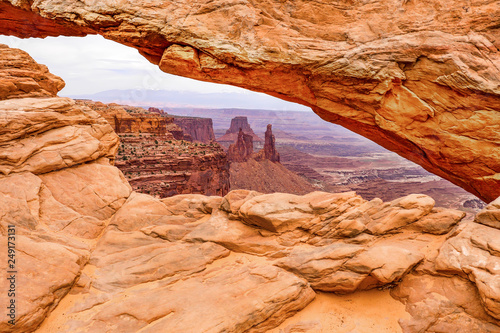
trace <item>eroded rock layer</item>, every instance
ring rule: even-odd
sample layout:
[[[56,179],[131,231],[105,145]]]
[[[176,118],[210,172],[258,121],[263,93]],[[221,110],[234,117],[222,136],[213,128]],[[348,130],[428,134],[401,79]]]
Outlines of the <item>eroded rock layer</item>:
[[[21,37],[99,33],[107,38],[136,48],[165,72],[201,80],[235,85],[308,105],[325,120],[340,124],[421,165],[428,170],[459,185],[489,203],[500,195],[499,119],[500,45],[500,9],[495,1],[472,2],[461,0],[443,3],[437,0],[415,1],[383,1],[359,2],[347,5],[321,1],[280,2],[265,0],[255,2],[217,1],[194,4],[190,1],[167,1],[156,3],[103,1],[67,2],[48,0],[34,2],[1,0],[0,32]]]
[[[151,112],[141,108],[124,105],[108,104],[87,100],[78,100],[76,104],[88,107],[100,114],[113,128],[120,138],[120,147],[116,159],[116,166],[122,171],[132,187],[136,191],[161,198],[172,196],[177,194],[192,193],[210,195],[224,195],[229,192],[230,184],[229,164],[224,151],[217,143],[212,142],[207,144],[181,140],[187,136],[191,140],[191,135],[186,135],[180,127],[174,123],[174,116],[159,112]],[[207,129],[213,132],[211,125],[211,119],[189,118],[192,133],[205,133]]]
[[[194,141],[204,143],[210,143],[215,140],[215,135],[214,135],[212,119],[208,118],[186,117],[177,116],[173,116],[175,124],[181,128],[185,134],[189,136],[190,141]]]
[[[0,101],[0,244],[5,250],[8,236],[15,229],[16,309],[14,317],[1,316],[0,327],[1,332],[163,332],[268,332],[312,302],[317,291],[344,294],[376,288],[395,288],[392,295],[404,302],[411,317],[400,321],[403,332],[500,332],[500,300],[499,273],[500,261],[499,198],[492,202],[472,220],[464,212],[436,207],[433,198],[416,193],[386,203],[379,199],[365,200],[354,192],[338,193],[312,192],[301,196],[284,193],[263,194],[255,191],[235,190],[222,197],[190,194],[161,199],[133,191],[123,174],[112,164],[120,142],[110,124],[96,112],[68,98],[50,96],[22,96],[20,84],[11,98]],[[3,291],[0,295],[0,306],[5,310],[13,298]],[[313,330],[320,326],[314,322],[309,325],[296,325],[288,330]],[[0,282],[0,291],[12,289],[10,280],[3,278]],[[0,270],[6,272],[12,268],[3,255]],[[16,53],[21,51],[1,47],[0,52]],[[41,68],[26,57],[29,68]]]

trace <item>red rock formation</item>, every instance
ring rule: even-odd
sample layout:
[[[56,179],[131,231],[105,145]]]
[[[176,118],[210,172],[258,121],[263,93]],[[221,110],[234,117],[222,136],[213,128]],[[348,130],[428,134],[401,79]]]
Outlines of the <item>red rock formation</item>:
[[[210,195],[224,195],[228,193],[230,185],[229,180],[229,165],[226,154],[218,144],[213,143],[209,145],[179,141],[191,136],[185,134],[179,126],[174,123],[174,117],[149,112],[141,108],[115,104],[107,104],[86,100],[77,100],[78,105],[86,106],[96,111],[108,121],[119,135],[121,143],[118,153],[116,165],[124,174],[134,190],[162,198],[180,194],[192,193]],[[192,118],[196,121],[190,123],[193,127],[199,125],[203,128],[208,122],[200,118]]]
[[[265,143],[263,149],[262,149],[256,154],[255,159],[258,160],[262,160],[266,159],[271,161],[274,162],[280,162],[280,156],[276,149],[275,144],[275,137],[272,133],[272,125],[268,123],[267,128],[267,129],[265,133]]]
[[[289,5],[278,1],[261,0],[222,8],[219,2],[212,2],[193,8],[192,3],[167,1],[146,5],[142,2],[70,2],[1,0],[0,5],[0,33],[28,37],[98,33],[109,39],[134,47],[165,72],[201,80],[235,85],[265,93],[309,106],[325,120],[340,124],[421,165],[428,170],[459,185],[488,202],[500,196],[500,142],[498,124],[500,70],[497,64],[500,59],[500,28],[490,18],[500,16],[500,9],[493,0],[471,4],[469,0],[458,0],[446,4],[441,0],[387,2],[380,0],[372,1],[355,6],[334,6],[329,2],[299,1]]]
[[[187,139],[193,141],[205,143],[209,143],[215,140],[215,137],[213,129],[212,119],[208,118],[186,117],[178,116],[174,116],[174,123],[179,126],[188,137],[184,139]]]
[[[0,234],[4,241],[15,242],[11,256],[0,261],[0,270],[7,273],[15,264],[16,296],[0,293],[0,306],[16,305],[15,324],[10,323],[7,315],[0,316],[0,332],[46,332],[77,333],[160,331],[185,332],[213,331],[214,327],[223,332],[270,332],[312,302],[317,292],[353,293],[361,290],[394,288],[393,295],[405,303],[411,317],[401,311],[386,311],[385,303],[376,303],[370,310],[374,317],[390,317],[394,323],[399,322],[404,332],[498,332],[500,328],[500,290],[498,281],[500,262],[500,198],[492,202],[473,219],[464,219],[465,213],[436,207],[433,199],[425,195],[413,194],[388,202],[379,199],[365,200],[354,192],[340,193],[314,192],[301,196],[284,193],[265,194],[242,190],[232,191],[223,198],[189,194],[159,200],[132,190],[120,171],[109,163],[118,147],[118,138],[107,121],[89,108],[79,105],[69,98],[40,97],[0,100]],[[331,327],[329,320],[321,322],[321,315],[309,309],[307,314],[315,327]],[[368,301],[375,294],[371,292],[353,296],[344,295],[343,299]],[[359,320],[342,315],[342,328],[358,326]],[[286,332],[303,331],[312,325],[298,325],[284,327]],[[8,290],[11,282],[4,277],[0,282],[0,290]],[[366,313],[351,304],[342,310]],[[381,324],[379,331],[397,331]],[[337,311],[328,311],[331,318]],[[264,161],[273,166],[280,164]]]
[[[37,63],[25,52],[15,49],[8,48],[6,45],[0,44],[2,57],[0,59],[0,100],[12,98],[39,97],[55,97],[58,91],[65,87],[64,81],[60,78],[50,73],[45,65],[41,65]]]
[[[145,109],[139,108],[134,108],[135,113],[128,113],[124,107],[115,103],[107,104],[86,100],[77,100],[77,103],[81,105],[87,106],[96,111],[108,121],[112,126],[116,133],[148,133],[163,136],[167,134],[166,128],[168,123],[172,123],[173,119],[153,114],[147,114]]]
[[[230,187],[229,178],[229,164],[226,154],[217,143],[201,144],[183,141],[173,140],[169,137],[145,134],[139,135],[120,135],[121,146],[117,156],[116,165],[124,174],[134,190],[161,198],[168,197],[179,194],[190,194],[188,193],[223,196],[228,193]]]
[[[236,142],[230,145],[228,151],[228,157],[229,161],[234,162],[244,162],[251,158],[253,153],[253,137],[249,134],[245,134],[241,127],[236,140]]]
[[[165,114],[164,110],[153,107],[149,107],[148,110],[148,112],[153,113],[161,114],[161,115]]]
[[[239,117],[234,117],[231,121],[230,127],[223,136],[217,139],[218,142],[228,142],[232,143],[236,141],[241,129],[244,133],[252,136],[253,142],[260,142],[262,141],[253,131],[249,124],[246,116],[237,116]]]

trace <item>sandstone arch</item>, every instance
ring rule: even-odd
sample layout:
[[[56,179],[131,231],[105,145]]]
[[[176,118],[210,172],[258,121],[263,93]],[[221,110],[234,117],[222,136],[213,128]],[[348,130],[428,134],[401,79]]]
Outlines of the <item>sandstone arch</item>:
[[[405,1],[295,1],[247,0],[132,2],[121,0],[50,1],[2,0],[0,4],[0,33],[24,37],[97,34],[135,48],[165,72],[201,80],[231,84],[272,95],[309,106],[325,120],[340,124],[421,165],[428,170],[447,179],[489,202],[500,195],[500,7],[495,1],[485,0],[471,4],[464,0],[441,2],[437,0]]]

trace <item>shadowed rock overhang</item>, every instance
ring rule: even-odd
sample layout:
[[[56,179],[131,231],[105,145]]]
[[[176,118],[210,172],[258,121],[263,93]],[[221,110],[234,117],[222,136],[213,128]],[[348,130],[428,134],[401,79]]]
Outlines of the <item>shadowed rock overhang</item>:
[[[500,8],[497,1],[484,0],[472,3],[464,0],[448,1],[429,0],[417,1],[279,1],[263,0],[130,2],[115,0],[56,1],[52,0],[28,1],[0,1],[0,33],[24,38],[66,35],[71,36],[97,34],[134,48],[165,72],[205,81],[231,84],[309,106],[325,120],[339,124],[366,137],[460,186],[489,203],[500,195]]]

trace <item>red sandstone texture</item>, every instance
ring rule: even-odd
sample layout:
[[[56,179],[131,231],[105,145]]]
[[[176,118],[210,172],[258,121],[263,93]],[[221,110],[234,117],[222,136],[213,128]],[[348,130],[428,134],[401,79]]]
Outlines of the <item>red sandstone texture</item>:
[[[198,194],[223,196],[229,192],[230,185],[229,178],[229,165],[226,154],[218,144],[214,143],[208,144],[196,143],[180,140],[170,139],[172,137],[147,134],[120,134],[121,143],[116,162],[116,166],[122,171],[134,190],[161,198],[169,197],[174,195],[191,193]]]
[[[253,131],[248,122],[247,117],[241,116],[236,117],[232,118],[230,127],[223,136],[217,138],[217,141],[222,143],[227,142],[232,143],[236,141],[240,131],[240,128],[245,134],[253,136],[252,137],[253,142],[259,142],[263,140],[257,136]]]
[[[174,116],[174,123],[180,127],[190,141],[194,141],[204,143],[210,143],[211,141],[215,141],[215,135],[214,135],[212,119],[208,118],[186,117],[178,116]]]
[[[0,332],[70,333],[133,332],[289,332],[335,332],[346,329],[352,331],[390,333],[398,331],[398,324],[405,333],[428,332],[467,332],[495,333],[500,331],[500,270],[500,197],[471,219],[467,219],[464,212],[436,207],[433,198],[420,194],[413,194],[387,202],[377,199],[367,201],[354,192],[338,193],[312,192],[302,196],[285,193],[264,194],[246,190],[230,191],[225,197],[190,194],[161,199],[133,191],[121,172],[112,163],[119,145],[118,137],[108,122],[95,111],[68,98],[52,97],[28,97],[0,100],[0,240],[15,242],[15,263],[0,260],[0,271],[8,272],[16,264],[16,297],[0,292],[0,306],[6,309],[11,303],[16,303],[15,324],[5,315],[0,317]],[[328,293],[345,294],[343,305],[338,296],[329,303],[312,304],[317,292],[319,298]],[[377,290],[392,289],[391,294],[405,305],[392,302]],[[0,291],[11,289],[9,278],[0,280]],[[340,314],[341,324],[333,326],[329,318]],[[281,165],[265,160],[271,166]]]
[[[340,124],[421,165],[428,170],[460,186],[488,202],[500,196],[500,140],[499,136],[500,28],[495,19],[500,16],[500,9],[495,1],[471,2],[467,0],[448,2],[437,0],[391,2],[378,0],[347,6],[326,2],[296,1],[287,3],[267,0],[241,3],[234,1],[201,3],[194,6],[191,1],[165,1],[157,3],[104,1],[27,1],[1,0],[0,5],[0,32],[21,37],[64,35],[100,34],[109,39],[137,48],[139,52],[165,72],[201,80],[235,85],[307,105],[325,120]]]
[[[9,48],[6,45],[0,44],[2,51],[2,56],[0,59],[0,100],[12,98],[39,97],[52,97],[56,96],[57,92],[63,88],[65,84],[62,79],[50,73],[45,65],[41,65],[37,63],[25,52]],[[2,10],[0,5],[0,12]]]
[[[272,133],[272,125],[268,123],[267,128],[267,129],[265,133],[265,143],[263,149],[262,149],[256,154],[255,159],[258,160],[262,160],[266,159],[271,161],[272,162],[280,162],[280,156],[276,149],[275,140],[276,142],[275,137]]]
[[[217,143],[204,144],[181,140],[187,136],[174,121],[174,117],[156,112],[151,113],[145,109],[123,105],[107,104],[86,100],[78,100],[77,104],[88,107],[96,111],[107,120],[120,137],[121,142],[116,161],[116,166],[122,171],[134,190],[161,198],[188,193],[223,196],[229,192],[229,164],[225,153]],[[206,119],[192,118],[191,124],[193,131],[197,132],[196,125],[200,125],[202,134],[207,127]]]
[[[249,134],[245,134],[241,127],[240,129],[237,138],[235,142],[229,146],[228,153],[228,157],[229,161],[240,162],[244,162],[251,158],[253,154],[253,137]]]
[[[86,100],[77,100],[77,104],[87,106],[96,111],[108,121],[115,131],[117,133],[148,133],[163,136],[167,135],[167,126],[173,123],[173,118],[162,117],[162,116],[155,114],[148,114],[147,111],[141,108],[124,106],[113,103],[108,104]],[[130,112],[127,112],[127,108]]]

